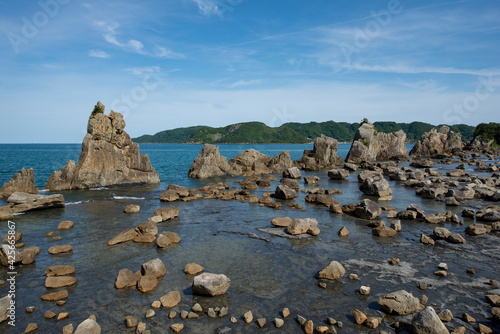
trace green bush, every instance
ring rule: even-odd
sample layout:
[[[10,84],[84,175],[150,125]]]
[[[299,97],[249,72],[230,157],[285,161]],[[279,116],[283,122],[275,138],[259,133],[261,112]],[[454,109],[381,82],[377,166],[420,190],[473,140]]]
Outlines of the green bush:
[[[99,113],[103,114],[104,112],[104,106],[100,103],[98,102],[95,106],[93,111],[92,112],[91,117],[93,117],[97,114]]]

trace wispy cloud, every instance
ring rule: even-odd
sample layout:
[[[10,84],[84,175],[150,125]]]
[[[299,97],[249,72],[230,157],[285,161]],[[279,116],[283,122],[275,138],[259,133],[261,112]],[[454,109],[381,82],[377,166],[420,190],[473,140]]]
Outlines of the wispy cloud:
[[[214,0],[193,0],[197,5],[201,13],[206,16],[219,15],[220,15],[220,9],[219,7]]]
[[[127,68],[123,70],[129,72],[130,72],[136,75],[142,76],[143,74],[148,73],[156,73],[160,71],[160,67],[158,66],[150,66],[146,67],[137,67]]]
[[[107,53],[103,51],[99,50],[90,50],[88,54],[90,57],[103,58],[110,58],[111,56]]]
[[[261,79],[255,79],[253,80],[240,80],[230,85],[229,88],[235,88],[245,86],[249,86],[258,84],[262,83],[263,80]]]

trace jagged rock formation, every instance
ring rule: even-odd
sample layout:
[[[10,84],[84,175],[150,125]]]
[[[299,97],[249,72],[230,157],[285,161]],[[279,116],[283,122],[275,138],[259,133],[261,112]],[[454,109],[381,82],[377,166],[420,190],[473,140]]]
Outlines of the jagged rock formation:
[[[488,149],[494,143],[493,139],[489,141],[484,139],[480,136],[475,136],[470,142],[465,145],[464,149],[470,151],[477,152],[481,152]]]
[[[204,178],[225,176],[232,175],[241,175],[241,168],[236,167],[235,165],[231,166],[228,163],[226,157],[220,155],[218,146],[209,144],[205,144],[200,151],[198,155],[193,162],[188,172],[188,176],[194,178]]]
[[[428,157],[442,157],[461,152],[464,145],[462,141],[461,134],[456,132],[451,131],[449,127],[444,125],[438,130],[434,128],[429,132],[425,133],[421,138],[414,146],[410,152],[410,156],[415,157],[419,157],[423,156]]]
[[[330,168],[339,165],[343,165],[343,158],[337,156],[338,144],[337,140],[323,135],[316,138],[314,143],[313,150],[304,150],[303,157],[299,159],[294,162],[299,168],[306,170],[318,170],[321,168]]]
[[[0,191],[0,198],[4,197],[8,197],[12,194],[16,192],[23,192],[33,194],[37,194],[37,189],[35,185],[34,171],[32,168],[26,169],[22,168],[19,173],[14,174],[12,178],[9,182],[3,184],[2,188]]]
[[[366,119],[365,118],[356,133],[349,152],[346,158],[346,162],[351,163],[359,163],[363,161],[389,160],[392,159],[408,159],[408,153],[405,145],[406,135],[402,130],[392,133],[377,132],[373,124]]]
[[[152,166],[148,156],[140,153],[139,145],[131,140],[129,135],[124,130],[126,125],[121,114],[113,111],[108,115],[104,115],[104,106],[99,101],[96,108],[88,120],[87,133],[83,139],[82,148],[78,163],[75,167],[75,161],[69,161],[60,171],[56,171],[51,175],[45,188],[52,191],[57,190],[81,189],[129,183],[160,183],[159,175]]]

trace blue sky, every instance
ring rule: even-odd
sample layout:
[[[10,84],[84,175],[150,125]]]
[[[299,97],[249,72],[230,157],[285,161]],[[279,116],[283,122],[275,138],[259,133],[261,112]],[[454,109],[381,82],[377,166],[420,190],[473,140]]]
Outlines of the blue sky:
[[[261,121],[270,126],[278,126],[285,122],[334,121],[357,122],[366,117],[372,121],[424,122],[475,125],[481,122],[500,121],[500,0],[442,1],[391,0],[387,1],[219,0],[156,0],[134,1],[18,0],[0,2],[0,125],[0,143],[79,143],[85,134],[87,119],[98,99],[104,103],[108,112],[112,109],[123,113],[127,124],[126,131],[133,137],[162,130],[195,125],[221,126],[246,121]]]

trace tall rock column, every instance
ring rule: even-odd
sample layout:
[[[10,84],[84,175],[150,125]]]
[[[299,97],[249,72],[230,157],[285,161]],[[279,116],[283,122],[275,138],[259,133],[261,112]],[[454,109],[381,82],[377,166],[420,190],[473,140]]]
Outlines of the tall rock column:
[[[108,115],[104,115],[104,105],[98,102],[88,121],[87,132],[83,140],[81,152],[77,166],[72,160],[59,171],[56,171],[51,175],[45,188],[53,191],[58,190],[81,189],[130,183],[160,183],[159,175],[152,166],[148,156],[140,153],[139,145],[131,140],[130,136],[124,131],[126,124],[121,114],[113,111]]]
[[[313,150],[304,150],[303,157],[295,161],[295,164],[299,167],[305,170],[318,170],[321,168],[330,168],[339,165],[343,165],[343,158],[337,156],[338,144],[337,140],[326,136],[322,134],[321,136],[316,138],[314,143]]]

